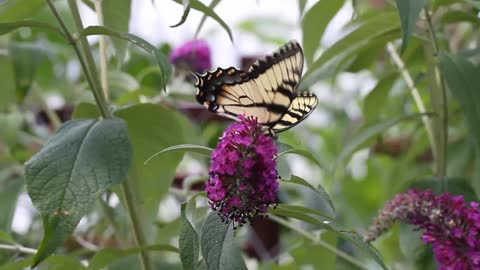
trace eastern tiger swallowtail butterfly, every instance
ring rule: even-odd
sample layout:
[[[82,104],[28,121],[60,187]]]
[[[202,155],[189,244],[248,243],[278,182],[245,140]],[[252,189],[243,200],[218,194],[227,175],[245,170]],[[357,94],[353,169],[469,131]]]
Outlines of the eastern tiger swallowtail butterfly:
[[[212,72],[208,72],[204,75],[196,74],[198,81],[196,85],[198,89],[196,96],[197,101],[207,107],[209,111],[237,120],[239,115],[252,116],[257,118],[259,123],[271,131],[277,133],[291,128],[306,118],[314,109],[318,102],[317,98],[313,93],[306,91],[298,91],[297,87],[302,74],[304,58],[300,45],[296,41],[291,41],[272,54],[259,59],[247,71],[239,70],[233,67],[225,69],[219,68]]]

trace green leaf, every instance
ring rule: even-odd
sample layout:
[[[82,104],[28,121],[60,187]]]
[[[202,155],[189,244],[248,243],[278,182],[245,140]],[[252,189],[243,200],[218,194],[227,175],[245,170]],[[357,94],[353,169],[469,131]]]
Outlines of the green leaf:
[[[73,231],[80,220],[89,210],[100,191],[120,182],[125,178],[131,163],[131,147],[127,133],[127,127],[124,121],[120,119],[108,119],[104,120],[74,120],[66,122],[47,143],[40,152],[35,155],[25,164],[27,191],[33,203],[41,213],[43,218],[45,234],[34,260],[34,265],[38,264],[52,253]]]
[[[201,19],[199,24],[198,25],[194,35],[194,37],[198,37],[198,35],[204,24],[207,18],[207,14],[204,14]],[[212,10],[219,4],[221,0],[212,0],[212,1],[208,7]]]
[[[197,234],[194,228],[186,216],[186,209],[187,203],[183,203],[181,207],[181,218],[182,222],[179,239],[180,258],[184,269],[187,270],[195,270],[198,262],[199,252],[199,239]]]
[[[176,24],[171,26],[172,28],[177,27],[183,24],[186,20],[190,11],[190,0],[183,0],[184,12],[182,16],[180,21]]]
[[[440,57],[439,67],[442,75],[445,79],[449,89],[452,94],[459,102],[463,111],[469,129],[469,133],[472,138],[477,151],[480,151],[480,107],[477,105],[480,104],[480,94],[477,87],[480,85],[479,67],[474,65],[465,58],[461,56],[442,54]]]
[[[402,33],[402,43],[401,52],[403,53],[407,47],[409,39],[414,29],[415,29],[417,20],[420,12],[425,5],[427,0],[396,0],[397,7],[401,23]]]
[[[213,8],[209,7],[208,7],[201,2],[197,0],[190,0],[190,6],[191,8],[199,11],[210,17],[219,23],[224,29],[227,32],[230,39],[233,43],[233,36],[229,27],[213,10]],[[182,0],[174,0],[174,2],[179,3],[177,4],[182,4]]]
[[[90,260],[89,265],[87,269],[90,270],[98,270],[103,269],[107,266],[113,262],[138,253],[143,250],[154,251],[161,251],[178,252],[178,249],[176,247],[169,245],[163,245],[159,244],[157,245],[153,245],[142,248],[139,247],[126,249],[120,249],[106,248],[96,252],[94,257]]]
[[[14,71],[13,64],[11,57],[4,55],[0,55],[0,73],[2,76],[2,88],[0,92],[0,111],[5,111],[10,106],[14,105],[16,102],[16,87]]]
[[[389,33],[393,30],[398,29],[399,25],[398,16],[393,12],[385,12],[367,19],[360,18],[354,21],[353,24],[358,26],[357,28],[338,41],[325,51],[324,51],[320,57],[311,64],[308,70],[303,77],[299,89],[307,89],[318,80],[318,73],[322,71],[322,67],[334,59],[339,57],[363,46],[368,46],[370,41],[373,39]]]
[[[183,152],[192,152],[207,156],[211,156],[210,155],[213,150],[212,148],[207,147],[198,145],[188,144],[183,144],[179,145],[176,145],[168,147],[160,151],[151,156],[146,160],[145,160],[144,164],[146,164],[153,158],[161,154],[174,151]]]
[[[47,23],[40,22],[31,20],[24,20],[22,21],[8,22],[0,23],[0,35],[3,35],[10,32],[23,27],[36,28],[52,31],[58,34],[62,37],[65,38],[65,37],[62,31],[58,28],[54,26]]]
[[[0,229],[10,233],[14,213],[16,208],[18,196],[23,189],[24,185],[24,179],[23,174],[21,171],[22,167],[14,165],[6,168],[4,167],[0,169],[0,214]],[[3,125],[2,129],[6,127]]]
[[[394,126],[402,121],[407,120],[418,119],[426,114],[410,114],[388,119],[381,122],[370,125],[363,128],[347,142],[342,151],[339,155],[334,165],[333,172],[335,172],[337,167],[341,164],[355,151],[359,149],[369,142],[375,136],[385,131],[391,127]]]
[[[374,122],[378,120],[381,113],[385,107],[388,101],[388,97],[391,90],[397,78],[398,74],[394,73],[386,76],[380,80],[377,84],[369,93],[364,100],[363,107],[363,111],[364,123],[369,124]]]
[[[307,0],[298,0],[298,6],[300,15],[303,15],[304,11],[306,6]]]
[[[287,144],[281,144],[284,146],[279,147],[280,149],[278,150],[282,150],[284,151],[279,152],[277,156],[280,157],[287,154],[296,154],[304,157],[315,163],[320,168],[325,168],[325,166],[318,161],[315,157],[310,151],[302,149],[296,148],[292,148],[290,145],[288,149],[285,148],[285,145]],[[285,150],[281,149],[282,148],[286,149]]]
[[[290,183],[300,185],[305,187],[314,192],[316,195],[314,199],[317,205],[321,206],[315,209],[320,210],[318,211],[323,211],[324,215],[329,216],[327,217],[335,218],[335,210],[334,206],[330,197],[323,187],[320,185],[316,188],[312,186],[309,182],[300,177],[293,175],[291,175],[290,179],[281,181],[284,183]]]
[[[366,253],[378,263],[383,269],[387,269],[380,254],[378,252],[373,246],[364,242],[362,237],[355,232],[340,225],[333,219],[327,217],[315,210],[295,205],[287,205],[281,204],[274,208],[270,208],[268,213],[297,219],[311,224],[335,233],[342,238],[346,240]]]
[[[242,270],[247,269],[242,257],[239,249],[233,244],[233,230],[231,224],[232,223],[226,224],[221,219],[216,212],[211,212],[206,219],[201,230],[201,249],[203,257],[206,263],[207,269],[211,270],[236,269]]]
[[[29,257],[29,258],[18,261],[10,262],[11,263],[6,263],[2,265],[0,265],[0,270],[21,270],[30,269],[29,266],[31,266],[33,259],[33,257]]]
[[[456,10],[452,10],[447,12],[441,16],[440,21],[443,24],[466,22],[474,24],[478,24],[480,21],[478,17],[473,13],[471,13],[464,11]]]
[[[128,32],[129,28],[130,10],[131,4],[131,0],[102,0],[101,2],[103,14],[104,21],[104,25],[109,28],[115,30],[119,32]],[[113,45],[114,45],[120,64],[123,60],[126,52],[127,45],[124,40],[113,40]]]
[[[161,51],[151,44],[143,39],[137,36],[132,34],[119,32],[106,27],[98,26],[90,26],[81,31],[77,38],[93,35],[106,35],[126,40],[134,44],[152,54],[160,68],[160,72],[161,82],[160,88],[165,90],[172,73],[172,68],[167,58]]]
[[[303,49],[306,61],[309,66],[313,61],[314,54],[320,45],[320,42],[324,32],[328,24],[333,18],[344,4],[346,2],[343,0],[323,0],[317,2],[314,6],[307,11],[304,16],[302,21],[303,41]]]
[[[0,2],[0,22],[5,22],[21,20],[26,19],[36,14],[45,4],[45,0],[20,0],[8,1],[9,0]]]

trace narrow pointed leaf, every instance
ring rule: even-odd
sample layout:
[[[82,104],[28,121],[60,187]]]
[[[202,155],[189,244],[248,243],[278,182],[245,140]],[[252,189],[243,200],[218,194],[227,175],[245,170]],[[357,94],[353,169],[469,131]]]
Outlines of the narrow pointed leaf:
[[[400,18],[402,31],[402,43],[401,52],[403,53],[407,47],[409,39],[414,29],[415,29],[417,20],[420,12],[425,5],[427,0],[396,0],[397,7]]]
[[[151,44],[145,40],[135,35],[127,33],[119,32],[109,28],[100,26],[89,26],[79,33],[77,39],[81,37],[95,35],[106,35],[126,40],[145,50],[153,55],[157,63],[160,68],[160,73],[161,83],[160,88],[166,90],[166,85],[171,76],[172,72],[172,68],[167,58],[161,51]]]
[[[305,59],[308,65],[312,64],[315,51],[319,48],[321,39],[326,28],[328,24],[333,18],[344,4],[345,0],[323,0],[317,2],[314,6],[307,11],[304,16],[302,21],[303,39],[303,50],[305,55]]]

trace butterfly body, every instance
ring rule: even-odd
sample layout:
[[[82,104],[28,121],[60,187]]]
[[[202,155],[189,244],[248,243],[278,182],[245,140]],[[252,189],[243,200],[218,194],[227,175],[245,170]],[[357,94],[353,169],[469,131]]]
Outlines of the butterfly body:
[[[316,96],[312,93],[307,91],[298,91],[297,86],[300,80],[303,68],[303,55],[300,45],[296,42],[289,42],[277,51],[258,60],[251,66],[247,72],[231,67],[226,69],[219,68],[212,72],[208,72],[204,75],[197,75],[198,81],[197,85],[198,91],[196,97],[198,102],[207,107],[210,111],[238,120],[239,115],[251,116],[256,117],[261,124],[271,131],[277,133],[289,129],[303,120],[311,113],[318,103]]]

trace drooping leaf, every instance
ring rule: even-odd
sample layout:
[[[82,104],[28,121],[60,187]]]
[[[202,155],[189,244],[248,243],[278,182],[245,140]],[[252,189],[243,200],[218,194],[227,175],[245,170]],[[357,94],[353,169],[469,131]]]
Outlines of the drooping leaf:
[[[279,152],[277,156],[280,157],[289,154],[296,154],[304,157],[315,163],[320,168],[325,168],[325,166],[309,151],[304,149],[294,148],[288,145],[281,143],[279,143]]]
[[[310,65],[313,61],[314,54],[320,45],[320,41],[326,28],[328,24],[333,18],[344,4],[345,0],[323,0],[317,2],[314,6],[307,11],[304,16],[302,21],[303,43],[303,50],[307,64]]]
[[[119,32],[128,32],[129,30],[130,9],[131,5],[131,0],[101,0],[104,22],[105,26]],[[120,64],[122,62],[125,55],[127,46],[126,41],[122,40],[114,39],[113,42]]]
[[[64,35],[62,31],[58,28],[54,26],[47,23],[30,20],[21,20],[23,21],[6,22],[0,23],[0,35],[3,35],[20,28],[24,27],[37,28],[52,31],[58,34],[62,37],[64,37]]]
[[[139,247],[126,249],[120,249],[106,248],[96,252],[95,256],[91,259],[89,263],[88,270],[98,270],[103,269],[110,264],[118,260],[138,253],[143,250],[152,251],[161,251],[178,252],[178,250],[175,246],[167,245],[156,244],[158,245],[153,245],[142,248]]]
[[[25,165],[27,191],[33,203],[42,214],[45,234],[34,261],[35,266],[50,255],[73,231],[80,220],[89,210],[101,190],[121,182],[125,177],[130,167],[131,157],[131,146],[129,141],[125,122],[120,119],[108,119],[104,120],[73,120],[65,123],[47,143],[42,150],[31,158]]]
[[[210,7],[205,5],[201,2],[197,0],[190,0],[190,8],[197,10],[203,13],[207,16],[210,17],[219,23],[224,29],[227,33],[231,41],[233,42],[233,36],[231,31],[229,27],[215,12],[211,6]],[[182,0],[174,0],[177,4],[182,4]],[[213,1],[218,3],[218,0]]]
[[[290,179],[282,181],[282,183],[290,183],[300,185],[305,187],[314,192],[316,196],[314,198],[315,203],[319,205],[317,210],[322,211],[328,216],[335,219],[335,210],[334,206],[330,197],[323,187],[320,185],[316,188],[312,186],[309,182],[295,175],[291,175]]]
[[[315,225],[337,234],[337,235],[351,243],[370,256],[378,265],[384,269],[388,269],[384,263],[382,257],[373,246],[364,242],[361,236],[354,231],[346,228],[337,223],[335,220],[327,217],[318,211],[301,206],[280,204],[275,208],[270,208],[268,213],[301,220],[308,223]]]
[[[420,12],[425,5],[427,0],[396,0],[397,7],[401,23],[402,33],[402,43],[401,52],[403,53],[407,47],[408,41],[416,26],[416,23]]]
[[[0,169],[0,214],[0,230],[4,230],[6,232],[10,232],[12,224],[13,217],[16,207],[18,197],[24,186],[24,177],[21,171],[21,167],[17,166],[13,166],[9,167]]]
[[[470,131],[470,135],[476,147],[476,151],[480,151],[480,108],[478,105],[480,101],[480,93],[477,88],[480,84],[480,75],[479,77],[480,68],[461,56],[442,54],[440,57],[439,67],[443,77],[444,77],[450,91],[460,104],[466,119],[467,125]]]
[[[45,4],[45,0],[17,0],[13,1],[4,1],[0,2],[0,22],[9,22],[21,20],[29,18],[36,14]]]
[[[190,10],[190,0],[182,0],[184,8],[184,11],[180,21],[176,24],[171,26],[172,28],[177,27],[183,24],[186,20],[189,14]]]
[[[233,242],[233,229],[231,223],[227,224],[221,220],[217,213],[211,212],[206,219],[201,230],[201,251],[206,264],[207,269],[211,270],[236,269],[242,270],[247,269],[239,250]]]
[[[196,267],[198,262],[199,252],[199,239],[197,234],[194,228],[190,222],[187,218],[186,213],[186,208],[187,204],[183,202],[181,209],[181,216],[182,222],[179,239],[180,258],[184,269],[188,270],[192,270],[197,269]]]
[[[358,26],[357,28],[348,34],[322,53],[320,57],[311,64],[308,70],[303,77],[299,89],[307,89],[318,80],[318,72],[322,72],[322,67],[334,59],[342,56],[357,48],[364,46],[368,46],[370,40],[391,32],[399,27],[399,23],[398,16],[393,12],[385,12],[367,19],[360,18],[354,21],[353,24]]]
[[[213,150],[213,149],[204,146],[189,144],[183,144],[179,145],[176,145],[168,147],[156,153],[150,157],[145,161],[146,165],[150,160],[158,155],[165,153],[174,151],[187,152],[194,152],[202,155],[209,156]]]
[[[137,36],[132,34],[119,32],[109,28],[100,26],[89,26],[79,33],[77,39],[85,36],[96,35],[106,35],[126,40],[132,43],[145,50],[153,55],[157,63],[160,68],[160,72],[161,82],[160,88],[165,90],[172,73],[172,68],[167,58],[161,51],[151,44],[143,39]]]

